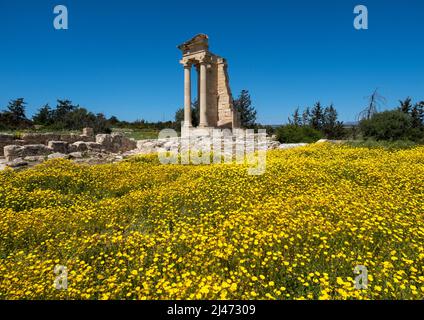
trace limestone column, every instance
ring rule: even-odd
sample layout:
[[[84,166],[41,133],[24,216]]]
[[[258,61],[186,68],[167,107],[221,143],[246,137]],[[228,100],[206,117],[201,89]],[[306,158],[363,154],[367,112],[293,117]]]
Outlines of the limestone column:
[[[191,64],[188,63],[184,65],[184,126],[186,127],[190,127],[192,126],[191,117]]]
[[[200,65],[200,117],[199,126],[202,127],[208,127],[207,110],[207,81],[206,77],[207,71],[207,67],[205,62],[201,62]]]

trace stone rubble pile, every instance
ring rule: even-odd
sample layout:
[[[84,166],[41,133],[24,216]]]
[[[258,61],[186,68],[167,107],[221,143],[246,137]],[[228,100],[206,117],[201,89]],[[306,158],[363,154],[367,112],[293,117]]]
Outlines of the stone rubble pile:
[[[167,150],[165,151],[177,150],[184,153],[187,149],[194,150],[207,150],[207,145],[212,145],[211,149],[213,150],[213,141],[200,136],[190,137],[192,138],[176,137],[162,139],[149,139],[137,141],[136,149],[124,153],[124,156],[143,154],[149,154]],[[244,148],[245,142],[242,140],[237,140],[237,136],[227,136],[225,141],[233,144],[232,152],[234,155],[237,145]],[[275,140],[275,136],[266,138],[267,148],[268,150],[277,149],[280,147],[280,143]],[[226,150],[224,143],[224,140],[221,141],[221,150],[224,154]],[[254,136],[255,141],[254,143],[256,148],[258,144],[258,136],[256,133]]]
[[[85,128],[82,135],[72,134],[64,135],[49,133],[29,133],[25,134],[19,139],[15,139],[13,135],[5,134],[0,134],[0,144],[3,157],[0,158],[0,171],[7,166],[13,168],[18,168],[36,164],[49,159],[55,159],[60,158],[73,159],[77,162],[85,162],[93,164],[98,163],[111,162],[124,159],[120,154],[137,148],[137,141],[125,137],[122,133],[103,134],[99,134],[95,136],[91,128]]]
[[[24,134],[20,139],[16,139],[10,134],[0,134],[0,144],[4,157],[0,156],[0,171],[6,167],[17,168],[32,166],[49,159],[56,159],[60,158],[71,159],[78,163],[99,164],[120,161],[129,156],[135,155],[156,153],[160,151],[167,151],[176,150],[183,152],[188,149],[193,150],[208,150],[207,146],[212,144],[212,152],[214,141],[203,136],[181,137],[174,137],[163,139],[149,139],[137,141],[126,137],[122,133],[99,134],[95,136],[91,128],[86,128],[82,135],[34,134],[36,133]],[[230,152],[234,154],[238,147],[244,148],[245,141],[236,135],[231,134],[225,136],[221,144],[222,155]],[[266,136],[266,150],[279,149],[288,149],[305,146],[307,143],[280,144],[274,136]],[[254,145],[256,149],[263,142],[263,138],[259,139],[259,134],[254,134]],[[340,143],[339,141],[322,140],[318,142],[327,142]],[[232,144],[232,148],[227,149],[224,142]]]

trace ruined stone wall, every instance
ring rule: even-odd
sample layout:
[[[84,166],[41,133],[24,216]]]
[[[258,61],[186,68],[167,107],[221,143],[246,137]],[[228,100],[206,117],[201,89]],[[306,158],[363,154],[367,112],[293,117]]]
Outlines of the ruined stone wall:
[[[75,134],[66,134],[46,133],[24,133],[21,139],[27,144],[43,144],[47,145],[49,141],[64,141],[69,143],[73,143],[79,141],[92,142],[96,141],[94,136],[90,136]]]
[[[7,166],[12,167],[22,167],[28,165],[29,162],[38,163],[47,159],[60,158],[83,158],[81,157],[102,159],[111,154],[120,154],[137,148],[137,142],[133,139],[128,138],[120,133],[114,133],[110,134],[98,134],[97,136],[77,135],[41,134],[28,134],[23,136],[21,140],[17,140],[11,135],[0,135],[0,139],[3,145],[2,150]],[[51,139],[62,139],[60,140],[49,140]]]
[[[217,82],[218,114],[218,119],[217,126],[221,128],[233,128],[233,117],[234,111],[233,100],[231,90],[229,84],[229,78],[227,70],[227,64],[224,58],[219,58],[217,65]]]
[[[14,140],[15,140],[13,135],[9,134],[0,134],[0,156],[2,156],[4,155],[3,148],[8,145],[14,144]]]
[[[0,156],[5,156],[11,159],[22,155],[27,156],[33,155],[37,156],[41,154],[44,155],[53,152],[67,153],[76,151],[99,150],[106,152],[116,153],[128,151],[136,148],[136,144],[135,140],[127,138],[120,133],[104,134],[100,134],[95,137],[92,128],[84,128],[82,135],[78,134],[42,133],[25,133],[19,138],[11,134],[0,134]],[[11,148],[5,148],[9,146]]]

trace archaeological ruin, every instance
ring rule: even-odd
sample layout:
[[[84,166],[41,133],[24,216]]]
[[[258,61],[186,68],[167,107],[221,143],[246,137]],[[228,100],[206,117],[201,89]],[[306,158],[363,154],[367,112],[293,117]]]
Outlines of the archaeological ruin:
[[[233,129],[239,127],[239,116],[233,105],[233,101],[229,83],[229,79],[227,69],[227,63],[225,59],[212,53],[209,51],[208,36],[203,34],[199,34],[177,47],[182,51],[183,56],[180,62],[184,67],[184,127],[188,128],[192,127],[191,115],[192,95],[191,71],[193,66],[197,70],[198,83],[197,95],[200,106],[200,111],[199,128],[224,128]]]

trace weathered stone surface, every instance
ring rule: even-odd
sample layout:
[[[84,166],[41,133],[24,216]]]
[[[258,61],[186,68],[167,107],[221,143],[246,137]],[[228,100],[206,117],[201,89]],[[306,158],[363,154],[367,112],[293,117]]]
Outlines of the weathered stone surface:
[[[73,143],[79,141],[94,141],[94,136],[86,136],[72,133],[70,134],[48,133],[26,133],[22,135],[22,140],[27,144],[43,144],[47,145],[49,141],[64,141],[69,143]]]
[[[94,137],[75,134],[62,134],[64,135],[60,135],[60,139],[57,140],[64,141],[70,143],[74,143],[80,141],[88,142],[93,141],[94,141]]]
[[[137,148],[137,143],[134,139],[130,139],[126,137],[120,133],[113,133],[111,134],[100,134],[96,135],[96,142],[101,145],[103,149],[109,152],[115,152],[113,153],[124,152],[129,151]]]
[[[299,147],[306,146],[309,144],[307,143],[294,143],[290,144],[281,144],[278,149],[290,149]]]
[[[7,163],[5,159],[0,159],[0,171],[4,170],[6,167],[6,163]]]
[[[214,133],[210,130],[206,130],[206,132],[199,135],[195,134],[178,138],[158,139],[159,140],[153,139],[143,140],[137,141],[137,150],[127,152],[126,154],[145,154],[158,152],[160,150],[173,150],[178,149],[181,151],[185,151],[189,149],[204,150],[209,150],[209,144],[212,144],[211,149],[214,147],[213,135],[218,133]],[[231,152],[235,153],[237,146],[244,149],[246,144],[245,137],[246,132],[243,129],[233,133],[230,131],[224,130],[220,136],[221,138],[221,151],[224,152],[228,142],[232,144]],[[266,137],[266,146],[267,150],[276,149],[281,145],[271,137]],[[256,133],[251,136],[250,140],[253,139],[256,149],[263,140],[259,140],[259,135]]]
[[[14,140],[14,136],[11,134],[0,134],[0,156],[3,156],[4,154],[4,150],[3,152],[4,147],[8,145],[12,145],[15,144]]]
[[[48,155],[48,159],[64,159],[69,157],[65,154],[61,153],[55,153]]]
[[[277,141],[273,140],[268,140],[267,142],[267,146],[269,150],[277,149],[279,148],[281,144]]]
[[[3,148],[6,161],[12,161],[15,159],[23,156],[23,147],[16,145],[8,145]]]
[[[94,137],[94,132],[93,128],[87,127],[85,128],[83,128],[82,136],[93,137]]]
[[[12,145],[6,146],[4,147],[4,151],[5,157],[7,161],[12,161],[17,158],[20,158],[28,156],[43,156],[48,154],[51,153],[51,149],[44,145],[40,144],[36,144],[34,145],[28,145],[22,146]]]
[[[94,142],[86,142],[86,143],[88,150],[97,151],[103,150],[102,149],[103,146],[101,144]]]
[[[53,152],[66,153],[68,152],[68,143],[64,141],[49,141],[48,143],[48,147],[52,149]]]
[[[100,144],[106,149],[111,149],[112,147],[112,138],[111,134],[97,134],[96,137],[96,143]]]
[[[26,145],[22,146],[23,150],[23,155],[26,156],[31,156],[46,155],[50,153],[51,153],[51,149],[46,146],[47,145],[39,144],[34,144],[30,145]]]
[[[0,142],[5,141],[9,141],[14,139],[14,136],[12,134],[4,133],[0,133]]]
[[[6,165],[12,168],[14,168],[23,167],[28,165],[28,162],[25,161],[21,158],[17,158],[13,160],[8,162],[7,163]]]
[[[70,152],[83,152],[88,150],[87,142],[82,141],[78,141],[68,146]]]
[[[78,159],[83,157],[82,153],[80,152],[73,152],[69,154],[69,158],[74,159]]]
[[[26,144],[43,144],[47,145],[48,141],[56,141],[61,140],[59,134],[51,133],[24,133],[22,136],[22,140],[24,140]]]
[[[41,162],[45,160],[46,156],[27,156],[22,159],[29,162]]]

